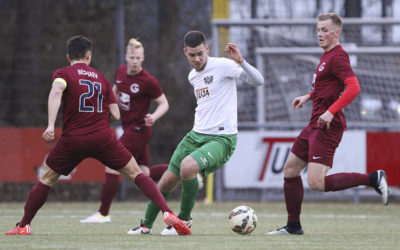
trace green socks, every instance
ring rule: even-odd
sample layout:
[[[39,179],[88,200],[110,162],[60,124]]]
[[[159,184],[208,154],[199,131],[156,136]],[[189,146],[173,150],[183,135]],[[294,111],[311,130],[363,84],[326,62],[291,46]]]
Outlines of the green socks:
[[[191,180],[182,180],[181,202],[181,204],[180,211],[178,217],[183,220],[188,221],[186,220],[190,220],[190,215],[195,203],[198,192],[198,181],[197,177]]]
[[[142,221],[142,225],[147,227],[151,229],[157,217],[160,210],[154,203],[153,201],[149,201],[146,211],[145,215],[145,219]],[[165,199],[168,200],[169,196],[170,196],[171,192],[167,193],[161,192]]]

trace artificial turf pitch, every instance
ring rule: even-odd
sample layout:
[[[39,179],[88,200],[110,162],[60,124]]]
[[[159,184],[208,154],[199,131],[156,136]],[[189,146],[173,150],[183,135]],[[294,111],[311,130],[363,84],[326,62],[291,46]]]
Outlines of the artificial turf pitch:
[[[157,219],[151,235],[126,235],[128,230],[139,225],[140,219],[144,217],[145,202],[113,202],[111,210],[112,222],[104,224],[80,224],[79,220],[97,211],[99,203],[68,203],[48,202],[39,211],[31,224],[33,234],[29,236],[5,236],[5,232],[13,227],[23,214],[23,203],[0,203],[0,249],[177,249],[312,249],[400,249],[400,203],[393,203],[386,207],[378,203],[362,203],[358,204],[335,202],[304,202],[302,209],[302,223],[305,234],[301,236],[269,236],[264,233],[284,225],[286,221],[286,210],[283,202],[226,202],[209,205],[199,202],[195,206],[193,213],[192,236],[161,236],[160,233],[165,226],[160,215]],[[258,217],[258,224],[256,229],[252,234],[243,236],[233,233],[228,226],[228,215],[231,209],[242,204],[248,205],[254,209]],[[171,208],[175,211],[179,211],[179,202],[169,202]]]

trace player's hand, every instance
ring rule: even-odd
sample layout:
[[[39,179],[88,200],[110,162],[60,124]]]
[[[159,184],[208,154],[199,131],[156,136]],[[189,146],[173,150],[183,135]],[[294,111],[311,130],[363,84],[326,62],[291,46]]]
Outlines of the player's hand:
[[[42,135],[43,139],[48,142],[54,140],[55,138],[54,131],[54,127],[52,126],[48,126],[47,128]]]
[[[146,115],[144,119],[145,121],[145,125],[150,127],[154,125],[155,121],[155,119],[153,115],[149,113],[147,114]]]
[[[306,95],[297,97],[293,100],[292,105],[293,109],[298,109],[304,106],[302,105],[305,104],[308,100],[309,102],[310,98],[309,94]]]
[[[321,126],[321,125],[325,124],[327,129],[331,128],[330,127],[330,124],[334,116],[328,109],[327,111],[320,116],[317,122],[317,124]]]
[[[240,64],[241,63],[242,63],[244,59],[243,58],[238,47],[234,44],[232,43],[228,43],[225,48],[225,50],[226,54],[232,58],[235,61]]]

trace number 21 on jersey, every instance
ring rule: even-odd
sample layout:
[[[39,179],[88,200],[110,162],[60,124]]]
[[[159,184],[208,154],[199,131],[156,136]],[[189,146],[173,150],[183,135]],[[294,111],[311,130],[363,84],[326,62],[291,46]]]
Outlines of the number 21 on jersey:
[[[88,91],[80,95],[79,102],[79,112],[94,112],[95,108],[94,106],[86,105],[85,101],[91,98],[96,94],[97,94],[97,112],[102,112],[103,96],[101,92],[102,90],[102,86],[100,83],[91,81],[86,79],[80,79],[79,82],[80,85],[86,85],[88,89]]]

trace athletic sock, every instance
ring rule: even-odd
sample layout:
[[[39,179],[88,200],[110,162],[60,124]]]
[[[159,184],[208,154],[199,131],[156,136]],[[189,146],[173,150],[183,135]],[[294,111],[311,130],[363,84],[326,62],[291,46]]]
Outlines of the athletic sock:
[[[298,177],[284,178],[284,192],[286,207],[288,215],[288,226],[290,222],[296,222],[300,223],[300,219],[301,207],[303,199],[304,193],[303,185],[302,181],[301,176],[296,176]]]
[[[150,176],[155,182],[159,181],[164,172],[168,169],[168,164],[158,164],[151,167],[150,168]]]
[[[112,202],[118,191],[119,185],[119,175],[111,174],[110,173],[106,173],[105,178],[105,180],[102,186],[101,197],[101,204],[99,209],[99,213],[104,216],[108,216],[110,208]]]
[[[333,174],[325,177],[325,192],[331,191],[335,191],[347,189],[352,187],[356,187],[360,185],[370,185],[370,177],[368,174],[354,173],[336,173],[338,174]]]
[[[30,224],[37,212],[43,205],[46,201],[48,197],[51,187],[44,184],[39,181],[38,181],[35,186],[33,186],[29,193],[24,209],[24,215],[20,223],[19,224],[20,227],[24,227],[26,224]]]
[[[299,222],[294,222],[288,221],[287,226],[289,229],[294,229],[296,230],[302,228],[301,223]]]
[[[376,186],[376,185],[378,181],[378,175],[376,170],[375,172],[369,173],[369,185],[372,186]]]
[[[186,221],[190,219],[190,215],[195,203],[198,192],[198,181],[197,176],[196,178],[189,180],[182,180],[181,202],[180,211],[178,217],[181,219]]]
[[[149,201],[145,214],[145,217],[143,221],[142,220],[142,225],[147,227],[151,229],[157,217],[160,210],[155,204],[153,201]],[[166,193],[162,192],[162,194],[167,201],[169,197],[171,193],[171,192]]]
[[[162,212],[168,212],[173,213],[171,209],[168,206],[165,199],[159,190],[157,186],[151,178],[142,173],[138,175],[137,175],[135,179],[135,182],[137,186],[141,189],[144,194],[153,201],[156,206],[159,207]]]

